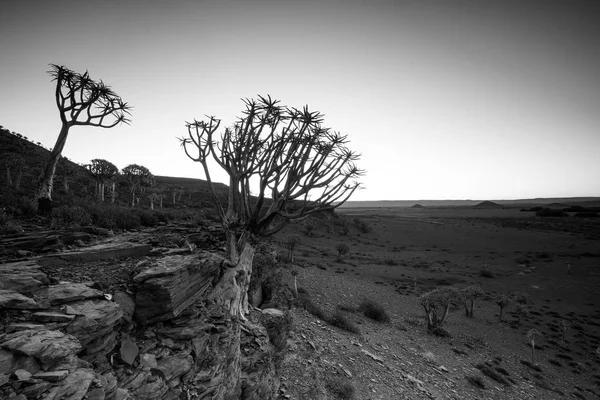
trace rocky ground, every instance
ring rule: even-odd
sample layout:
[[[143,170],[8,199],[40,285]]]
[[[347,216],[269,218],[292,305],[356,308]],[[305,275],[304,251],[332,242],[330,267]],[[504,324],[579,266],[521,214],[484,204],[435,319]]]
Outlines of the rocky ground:
[[[219,314],[219,310],[191,296],[210,286],[211,272],[201,279],[165,274],[161,266],[172,257],[185,267],[187,257],[199,258],[204,250],[218,252],[222,245],[217,229],[174,225],[115,235],[104,232],[38,232],[30,238],[38,247],[27,247],[25,237],[2,238],[5,250],[0,291],[4,334],[0,334],[0,391],[9,399],[218,398],[216,390],[234,371],[223,370],[224,360],[231,355],[233,331],[241,329],[243,388],[246,398],[265,398],[271,389],[280,399],[508,399],[597,398],[600,383],[597,326],[600,317],[592,305],[580,313],[569,313],[568,304],[562,309],[540,299],[530,306],[531,314],[520,326],[514,323],[515,315],[508,309],[506,322],[499,322],[493,296],[503,284],[501,277],[518,276],[516,271],[495,270],[497,277],[488,286],[488,295],[476,303],[474,319],[465,317],[461,307],[452,308],[446,327],[451,337],[427,335],[424,314],[417,297],[441,280],[460,284],[479,279],[460,267],[459,250],[436,239],[433,251],[418,248],[426,239],[441,231],[422,231],[411,225],[412,237],[401,242],[390,242],[392,223],[383,219],[376,232],[362,233],[354,227],[340,236],[340,221],[325,219],[307,236],[305,223],[291,226],[277,240],[296,233],[303,238],[294,263],[281,262],[281,282],[291,291],[295,277],[301,298],[311,300],[312,309],[296,298],[288,311],[284,301],[276,304],[286,315],[253,308],[248,324],[234,325]],[[380,323],[364,316],[358,306],[367,298],[383,306],[391,320]],[[536,326],[545,333],[536,348],[538,357],[533,367],[523,363],[531,358],[524,331]],[[571,319],[573,326],[562,345],[547,316],[553,313]],[[355,334],[326,322],[337,313],[358,328]],[[335,244],[342,241],[352,244],[350,253],[344,260],[335,260]],[[283,319],[291,321],[288,340],[273,334],[272,326],[284,326]],[[532,262],[524,278],[533,277],[536,264]],[[485,229],[469,220],[467,230]],[[183,286],[190,296],[176,297]],[[436,228],[440,220],[433,220],[426,228]],[[315,317],[314,306],[326,316]],[[481,249],[468,249],[475,256]],[[445,272],[454,265],[454,275]],[[488,234],[499,236],[494,227]],[[403,247],[402,256],[393,249]],[[454,233],[462,228],[451,224]],[[62,246],[68,253],[55,251]]]

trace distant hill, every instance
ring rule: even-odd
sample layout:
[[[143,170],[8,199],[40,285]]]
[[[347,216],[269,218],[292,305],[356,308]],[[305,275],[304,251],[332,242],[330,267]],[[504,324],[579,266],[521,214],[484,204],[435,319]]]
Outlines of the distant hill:
[[[505,207],[501,205],[491,201],[484,201],[480,203],[479,203],[472,207],[475,209],[501,209]]]
[[[339,207],[343,208],[409,208],[416,204],[419,204],[425,207],[472,207],[482,202],[483,200],[460,199],[454,200],[428,200],[421,199],[417,200],[393,200],[363,201],[348,201]],[[575,205],[586,206],[600,206],[600,197],[571,197],[569,198],[539,198],[527,199],[505,200],[488,200],[503,206],[526,207],[543,206],[554,203],[563,203],[569,206]]]
[[[50,154],[50,150],[43,147],[41,143],[33,143],[26,137],[16,132],[12,132],[0,125],[0,207],[24,201],[29,201],[34,195],[37,185],[37,179]],[[93,179],[86,168],[62,157],[58,164],[54,184],[53,198],[57,205],[64,204],[72,204],[74,199],[84,200],[93,197],[95,184]],[[209,192],[208,183],[204,180],[199,179],[159,176],[155,176],[155,189],[163,193],[165,205],[170,205],[178,199],[177,204],[189,207],[202,206],[212,202]],[[123,179],[119,179],[116,189],[117,195],[117,203],[129,204],[129,184]],[[9,166],[9,173],[7,173],[5,161],[19,160],[19,167]],[[221,183],[214,183],[215,190],[222,193],[227,190],[227,186]]]
[[[426,208],[420,204],[416,203],[418,204],[415,204],[409,208],[418,209]]]

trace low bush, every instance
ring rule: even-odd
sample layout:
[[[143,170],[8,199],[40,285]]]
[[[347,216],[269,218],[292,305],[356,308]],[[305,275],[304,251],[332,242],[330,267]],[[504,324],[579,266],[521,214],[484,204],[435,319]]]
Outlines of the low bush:
[[[92,219],[87,210],[80,206],[72,206],[70,207],[64,206],[52,209],[52,227],[57,228],[80,227],[92,225]]]
[[[8,235],[22,233],[24,230],[22,226],[17,222],[10,220],[8,221],[0,224],[0,234]]]
[[[372,231],[372,227],[366,222],[358,218],[355,218],[353,221],[355,225],[362,233],[369,233]]]
[[[499,374],[487,365],[482,363],[476,365],[476,368],[480,370],[482,373],[495,381],[505,385],[509,385],[509,383],[503,376]]]
[[[543,209],[536,211],[535,215],[539,217],[565,217],[569,215],[562,210],[546,208],[543,208]]]
[[[466,379],[470,384],[481,389],[485,389],[485,384],[482,378],[478,376],[470,375],[472,376],[467,376]]]
[[[390,318],[385,309],[382,305],[370,300],[365,299],[360,305],[360,309],[366,317],[367,317],[378,322],[382,322],[386,323],[390,321]]]
[[[520,360],[521,363],[526,366],[538,372],[543,372],[543,369],[538,365],[534,364],[527,360]]]
[[[344,330],[352,333],[359,334],[360,332],[359,328],[356,325],[346,318],[346,316],[339,311],[337,311],[329,318],[327,318],[327,322],[332,325]]]

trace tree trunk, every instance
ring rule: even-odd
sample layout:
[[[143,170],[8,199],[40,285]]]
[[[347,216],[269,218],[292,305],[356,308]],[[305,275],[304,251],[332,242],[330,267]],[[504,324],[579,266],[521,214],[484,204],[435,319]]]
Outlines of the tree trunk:
[[[7,188],[13,187],[12,186],[12,181],[11,176],[10,169],[7,165],[6,170]]]
[[[473,299],[470,300],[469,315],[467,316],[472,317],[473,317],[474,301]]]
[[[532,364],[535,364],[535,343],[533,339],[531,342],[531,354]]]
[[[55,175],[57,164],[59,160],[67,138],[70,125],[64,120],[57,141],[50,154],[50,157],[45,166],[38,180],[38,187],[36,195],[38,206],[42,205],[42,212],[50,211],[52,207],[52,202],[53,180]]]
[[[245,321],[245,315],[248,314],[248,292],[255,249],[252,245],[246,242],[243,246],[242,252],[238,256],[234,233],[228,231],[227,236],[228,240],[227,259],[222,276],[215,287],[213,296],[217,303],[225,307],[229,312],[232,317],[239,318]]]
[[[442,316],[442,317],[439,322],[440,327],[445,321],[449,312],[450,304],[449,304],[445,306],[444,313]]]
[[[99,183],[99,189],[100,199],[103,203],[105,199],[105,186],[104,182],[100,182],[102,183]]]
[[[116,193],[115,188],[116,190],[116,183],[114,180],[112,183],[112,184],[111,203],[113,204],[115,203]]]
[[[499,320],[502,321],[503,319],[503,307],[500,307],[500,311]]]
[[[68,178],[69,177],[65,176],[63,178],[63,187],[65,191],[65,193],[69,194],[69,185]]]
[[[22,170],[18,172],[15,182],[15,188],[17,191],[20,190],[21,183],[23,174],[23,171]]]
[[[175,205],[176,203],[176,194],[175,190],[172,194],[172,204]]]
[[[163,197],[161,193],[160,198],[160,208],[163,208]]]

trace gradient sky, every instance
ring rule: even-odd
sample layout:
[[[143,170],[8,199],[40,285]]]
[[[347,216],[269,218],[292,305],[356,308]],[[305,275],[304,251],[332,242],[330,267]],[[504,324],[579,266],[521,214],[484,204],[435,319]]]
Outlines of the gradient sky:
[[[54,86],[47,72],[49,63],[60,64],[78,72],[89,70],[92,79],[101,79],[133,107],[132,124],[110,129],[74,127],[71,131],[62,155],[82,164],[93,158],[105,158],[121,168],[133,162],[144,165],[157,175],[203,178],[200,165],[186,158],[176,138],[185,134],[184,121],[215,114],[228,127],[244,107],[240,99],[268,93],[286,105],[300,107],[306,105],[325,114],[325,125],[349,135],[351,148],[364,154],[359,165],[368,171],[363,180],[366,188],[353,196],[352,200],[411,199],[504,199],[538,197],[600,196],[600,0],[538,0],[268,1],[64,1],[3,0],[0,4],[0,125],[52,148],[61,126],[53,95]]]

